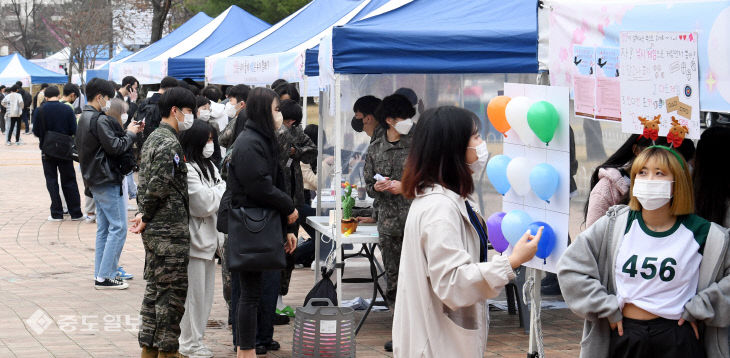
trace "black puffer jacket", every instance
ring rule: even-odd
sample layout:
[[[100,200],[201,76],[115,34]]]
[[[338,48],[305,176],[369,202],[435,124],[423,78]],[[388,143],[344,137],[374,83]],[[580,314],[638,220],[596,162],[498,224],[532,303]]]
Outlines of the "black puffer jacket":
[[[246,124],[246,128],[237,138],[233,145],[233,152],[229,167],[227,187],[231,196],[231,207],[255,207],[270,208],[278,211],[289,233],[296,233],[297,225],[286,225],[287,218],[295,209],[292,198],[287,194],[283,176],[277,154],[278,149],[275,145],[274,133],[268,133],[253,121],[248,120]]]
[[[79,161],[84,182],[87,187],[109,184],[121,184],[123,179],[122,175],[115,172],[110,165],[110,158],[120,156],[131,149],[132,145],[136,138],[135,134],[125,131],[116,120],[100,113],[93,106],[85,106],[79,121],[75,138],[75,143],[78,150]],[[93,118],[98,115],[96,126],[92,134],[91,123]]]

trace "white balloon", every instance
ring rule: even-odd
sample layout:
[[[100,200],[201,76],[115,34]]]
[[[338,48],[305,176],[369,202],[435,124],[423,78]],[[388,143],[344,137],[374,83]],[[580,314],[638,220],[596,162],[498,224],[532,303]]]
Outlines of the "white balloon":
[[[524,157],[518,157],[511,160],[507,167],[507,177],[512,189],[520,196],[524,196],[530,192],[531,188],[529,177],[532,167],[528,159]]]
[[[519,96],[511,99],[507,105],[505,111],[506,118],[508,122],[520,138],[523,144],[527,144],[532,142],[535,135],[532,132],[527,121],[527,114],[531,105],[534,102],[525,96]]]

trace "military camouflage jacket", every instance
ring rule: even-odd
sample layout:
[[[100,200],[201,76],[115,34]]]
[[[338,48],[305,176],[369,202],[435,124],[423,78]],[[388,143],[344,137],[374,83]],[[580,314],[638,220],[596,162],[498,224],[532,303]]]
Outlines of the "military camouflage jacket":
[[[293,199],[295,206],[306,205],[304,198],[303,180],[300,162],[311,164],[316,163],[317,157],[317,147],[298,125],[290,128],[283,126],[277,133],[277,139],[279,146],[279,160],[284,176],[286,191]],[[294,148],[294,154],[291,153],[291,148]]]
[[[157,255],[168,256],[175,256],[189,253],[190,244],[190,236],[188,224],[189,219],[187,177],[187,169],[182,149],[175,129],[163,122],[147,139],[142,148],[137,201],[140,212],[143,216],[142,220],[147,224],[142,236],[144,245],[147,250]]]
[[[412,202],[401,195],[395,195],[388,192],[378,192],[373,188],[376,181],[373,177],[378,174],[400,182],[411,142],[411,135],[402,135],[397,143],[389,143],[385,132],[370,143],[367,154],[364,169],[364,177],[367,187],[368,195],[372,197],[377,204],[374,209],[377,219],[378,231],[382,234],[397,236],[402,236],[408,211]]]

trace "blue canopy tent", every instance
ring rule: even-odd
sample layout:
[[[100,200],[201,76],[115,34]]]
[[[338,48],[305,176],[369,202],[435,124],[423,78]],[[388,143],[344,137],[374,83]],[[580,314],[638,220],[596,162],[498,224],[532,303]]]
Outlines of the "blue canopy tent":
[[[304,82],[304,66],[317,66],[315,58],[310,57],[310,63],[306,63],[305,51],[312,47],[316,47],[321,39],[334,26],[343,24],[359,19],[392,0],[314,0],[294,14],[275,25],[259,39],[252,39],[241,43],[225,51],[207,57],[206,78],[209,83],[230,84],[242,83],[257,84],[268,84],[281,77],[291,82]],[[314,77],[317,71],[309,71]]]
[[[448,104],[469,108],[483,117],[490,96],[494,96],[514,74],[538,73],[538,39],[537,0],[483,0],[447,2],[440,0],[412,0],[395,9],[332,29],[332,33],[321,41],[319,46],[320,110],[320,163],[323,159],[323,148],[334,146],[334,175],[326,178],[318,177],[318,188],[335,190],[334,197],[339,198],[342,194],[341,181],[348,179],[352,183],[364,185],[364,177],[357,167],[346,164],[353,160],[352,153],[362,154],[371,141],[369,137],[350,128],[353,104],[360,96],[371,95],[382,98],[403,87],[411,88],[418,98],[414,106],[419,109]],[[334,220],[333,236],[339,246],[345,238],[341,233],[340,220]],[[341,202],[334,200],[335,218],[341,218]],[[337,273],[338,296],[341,297],[341,274]],[[476,197],[482,198],[481,186],[477,185]],[[470,97],[472,87],[478,87],[477,95]],[[336,250],[337,262],[342,260],[340,250]],[[333,138],[328,144],[321,138]],[[314,47],[307,55],[314,56]]]
[[[175,30],[158,41],[139,51],[132,55],[118,61],[112,62],[109,69],[109,79],[115,81],[119,82],[125,77],[130,75],[136,77],[140,82],[140,84],[148,84],[159,83],[161,79],[168,72],[166,71],[167,61],[152,61],[161,54],[184,41],[199,30],[211,22],[213,19],[204,13],[200,12]]]
[[[188,78],[198,81],[205,81],[205,57],[225,50],[241,42],[241,39],[248,39],[270,27],[270,25],[238,7],[233,5],[211,22],[217,25],[207,38],[188,51],[178,56],[168,58],[168,75],[181,79]]]
[[[394,11],[333,29],[332,42],[334,69],[337,73],[537,73],[537,2],[533,0],[500,1],[488,0],[461,2],[452,6],[444,6],[443,1],[419,0],[410,3]]]
[[[5,85],[11,85],[20,80],[24,87],[28,87],[32,84],[47,83],[66,83],[68,79],[67,75],[59,74],[32,63],[19,54],[16,53],[8,56],[0,57],[0,84]]]
[[[124,49],[107,62],[97,68],[93,69],[86,70],[85,73],[86,73],[85,78],[87,82],[94,78],[99,78],[107,80],[109,79],[109,69],[112,62],[118,61],[127,57],[133,54],[133,52],[126,49]]]

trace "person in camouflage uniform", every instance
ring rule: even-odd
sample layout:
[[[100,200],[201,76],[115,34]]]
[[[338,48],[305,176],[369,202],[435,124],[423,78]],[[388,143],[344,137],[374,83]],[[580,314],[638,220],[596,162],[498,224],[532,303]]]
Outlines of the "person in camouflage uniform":
[[[375,114],[377,120],[385,131],[384,135],[375,138],[368,148],[364,170],[364,177],[367,187],[367,193],[376,201],[375,210],[380,240],[380,244],[387,281],[387,287],[385,297],[390,308],[394,309],[397,289],[398,274],[404,227],[411,201],[405,198],[402,193],[400,180],[402,176],[411,141],[410,131],[412,123],[409,118],[413,116],[414,110],[407,98],[400,95],[392,95],[383,99]],[[374,177],[378,173],[387,180],[377,181]]]
[[[160,99],[159,106],[163,118],[161,124],[146,140],[141,152],[140,182],[137,200],[140,211],[133,220],[132,232],[141,233],[145,250],[145,262],[144,277],[147,283],[140,313],[142,320],[138,338],[142,351],[142,357],[178,357],[180,322],[183,316],[188,282],[187,272],[190,244],[187,173],[182,147],[178,139],[178,132],[188,129],[193,123],[192,112],[195,108],[195,98],[189,90],[181,88],[172,88],[164,93]]]
[[[286,188],[285,192],[291,196],[300,213],[299,225],[309,228],[306,224],[306,210],[312,208],[305,202],[302,172],[300,163],[313,164],[317,161],[317,146],[304,132],[300,125],[302,118],[302,107],[292,100],[282,100],[279,107],[284,119],[284,124],[277,133],[277,139],[279,146],[279,160],[283,173]],[[294,254],[287,256],[287,269],[282,271],[280,286],[280,295],[285,297],[288,293],[289,285],[294,264]],[[309,236],[315,237],[313,229]]]
[[[365,132],[370,138],[370,144],[385,134],[385,130],[375,118],[375,112],[381,103],[381,99],[371,95],[367,95],[357,99],[353,106],[354,115],[351,121],[352,128],[357,132]],[[374,200],[372,208],[353,208],[353,216],[357,218],[360,223],[375,223],[377,219],[375,208],[377,203]]]

